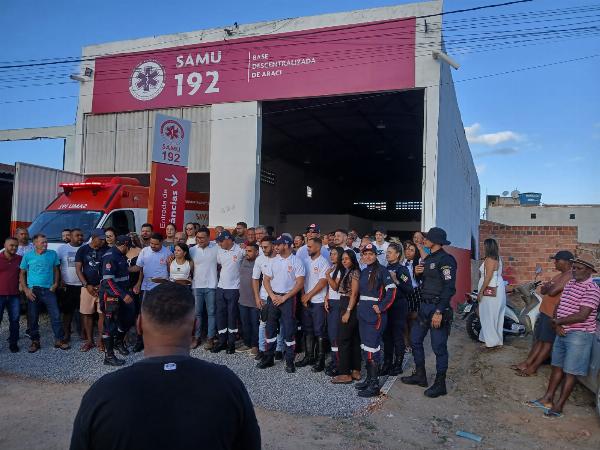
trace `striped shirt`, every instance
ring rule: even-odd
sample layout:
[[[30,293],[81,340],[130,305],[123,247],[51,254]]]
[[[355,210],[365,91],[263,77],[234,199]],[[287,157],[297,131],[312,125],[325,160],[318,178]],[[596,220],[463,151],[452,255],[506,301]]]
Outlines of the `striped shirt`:
[[[595,333],[596,329],[596,318],[600,301],[600,289],[591,278],[578,283],[575,279],[570,280],[566,285],[561,296],[557,311],[557,318],[563,318],[579,312],[581,307],[584,306],[592,308],[592,312],[588,316],[583,322],[563,325],[565,331],[582,331],[591,333]]]

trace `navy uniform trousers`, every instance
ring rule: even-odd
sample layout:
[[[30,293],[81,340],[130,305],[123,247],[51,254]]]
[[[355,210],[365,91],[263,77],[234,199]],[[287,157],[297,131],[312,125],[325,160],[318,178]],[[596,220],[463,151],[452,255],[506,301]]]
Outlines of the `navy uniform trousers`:
[[[230,289],[216,288],[216,323],[217,327],[219,344],[222,345],[226,343],[230,346],[234,346],[238,329],[239,308],[238,304],[239,298],[239,290],[235,289]]]
[[[372,360],[378,365],[381,361],[381,351],[382,331],[385,329],[387,320],[387,313],[376,314],[372,306],[380,304],[376,301],[364,300],[359,300],[358,305],[358,315],[359,329],[363,359],[367,363]]]
[[[339,324],[341,320],[341,315],[347,311],[340,311],[340,299],[329,299],[329,312],[327,316],[327,330],[328,336],[331,346],[331,352],[333,367],[337,367],[338,363],[338,336]]]
[[[406,323],[408,311],[408,304],[406,298],[402,297],[397,297],[392,305],[386,313],[387,315],[387,323],[383,334],[384,350],[384,359],[391,360],[394,355],[399,359],[404,356],[405,349],[404,332],[406,327]]]
[[[449,332],[449,324],[443,323],[441,327],[436,329],[431,326],[432,317],[438,306],[434,304],[429,304],[422,301],[419,311],[418,316],[411,331],[411,337],[414,361],[416,366],[425,366],[425,356],[423,344],[424,339],[429,331],[430,335],[432,349],[436,357],[436,369],[437,373],[446,373],[448,366],[448,358],[447,343]]]
[[[301,318],[302,330],[305,335],[311,335],[317,337],[325,337],[326,325],[326,312],[324,308],[324,303],[315,303],[309,302],[306,307],[303,305]]]
[[[294,296],[278,306],[274,305],[270,297],[267,300],[267,312],[265,334],[265,354],[270,357],[273,356],[276,348],[277,335],[279,331],[279,323],[281,318],[283,326],[283,330],[285,345],[285,355],[286,361],[289,365],[294,362],[295,354],[295,337],[297,329],[295,314],[296,310],[296,297]],[[274,293],[277,295],[286,295],[282,293]]]

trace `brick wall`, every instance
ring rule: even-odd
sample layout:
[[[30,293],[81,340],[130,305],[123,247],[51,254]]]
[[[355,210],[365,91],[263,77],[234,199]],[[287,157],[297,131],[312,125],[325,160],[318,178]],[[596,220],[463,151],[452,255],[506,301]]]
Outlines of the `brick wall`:
[[[600,271],[600,243],[595,244],[589,243],[578,243],[577,248],[577,256],[584,256],[590,257],[599,273]]]
[[[554,271],[554,263],[548,258],[560,250],[568,250],[576,254],[577,250],[584,251],[594,251],[589,245],[593,246],[596,244],[577,244],[577,226],[510,226],[483,220],[480,223],[480,254],[483,258],[483,241],[488,238],[494,238],[498,243],[504,266],[504,278],[511,284],[520,284],[533,280],[536,264],[540,264],[544,270],[540,279],[547,279]],[[600,256],[600,244],[596,249],[596,257]]]

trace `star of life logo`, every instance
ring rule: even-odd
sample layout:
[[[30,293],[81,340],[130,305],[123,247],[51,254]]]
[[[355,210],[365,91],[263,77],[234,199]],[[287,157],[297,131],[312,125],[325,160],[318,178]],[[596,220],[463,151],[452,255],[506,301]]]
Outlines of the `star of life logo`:
[[[180,145],[184,139],[185,135],[183,127],[177,121],[173,120],[167,120],[161,124],[160,130],[160,134],[167,139],[169,139],[173,145]]]
[[[156,61],[150,59],[139,64],[134,70],[130,78],[130,85],[129,90],[132,96],[137,99],[142,101],[146,101],[154,99],[161,93],[165,86],[165,73],[164,68]]]

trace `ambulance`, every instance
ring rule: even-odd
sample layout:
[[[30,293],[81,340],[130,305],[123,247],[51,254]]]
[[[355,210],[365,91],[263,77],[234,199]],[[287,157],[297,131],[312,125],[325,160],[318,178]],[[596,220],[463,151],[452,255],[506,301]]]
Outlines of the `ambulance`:
[[[30,237],[40,232],[46,235],[51,249],[56,249],[61,243],[61,233],[63,229],[79,228],[83,231],[85,238],[89,237],[92,229],[112,227],[116,230],[117,235],[140,231],[142,224],[147,223],[149,187],[143,186],[136,178],[115,176],[117,177],[90,177],[81,182],[67,182],[58,184],[63,190],[29,226]],[[204,226],[208,226],[208,193],[187,192],[184,218],[184,222],[197,222]]]

